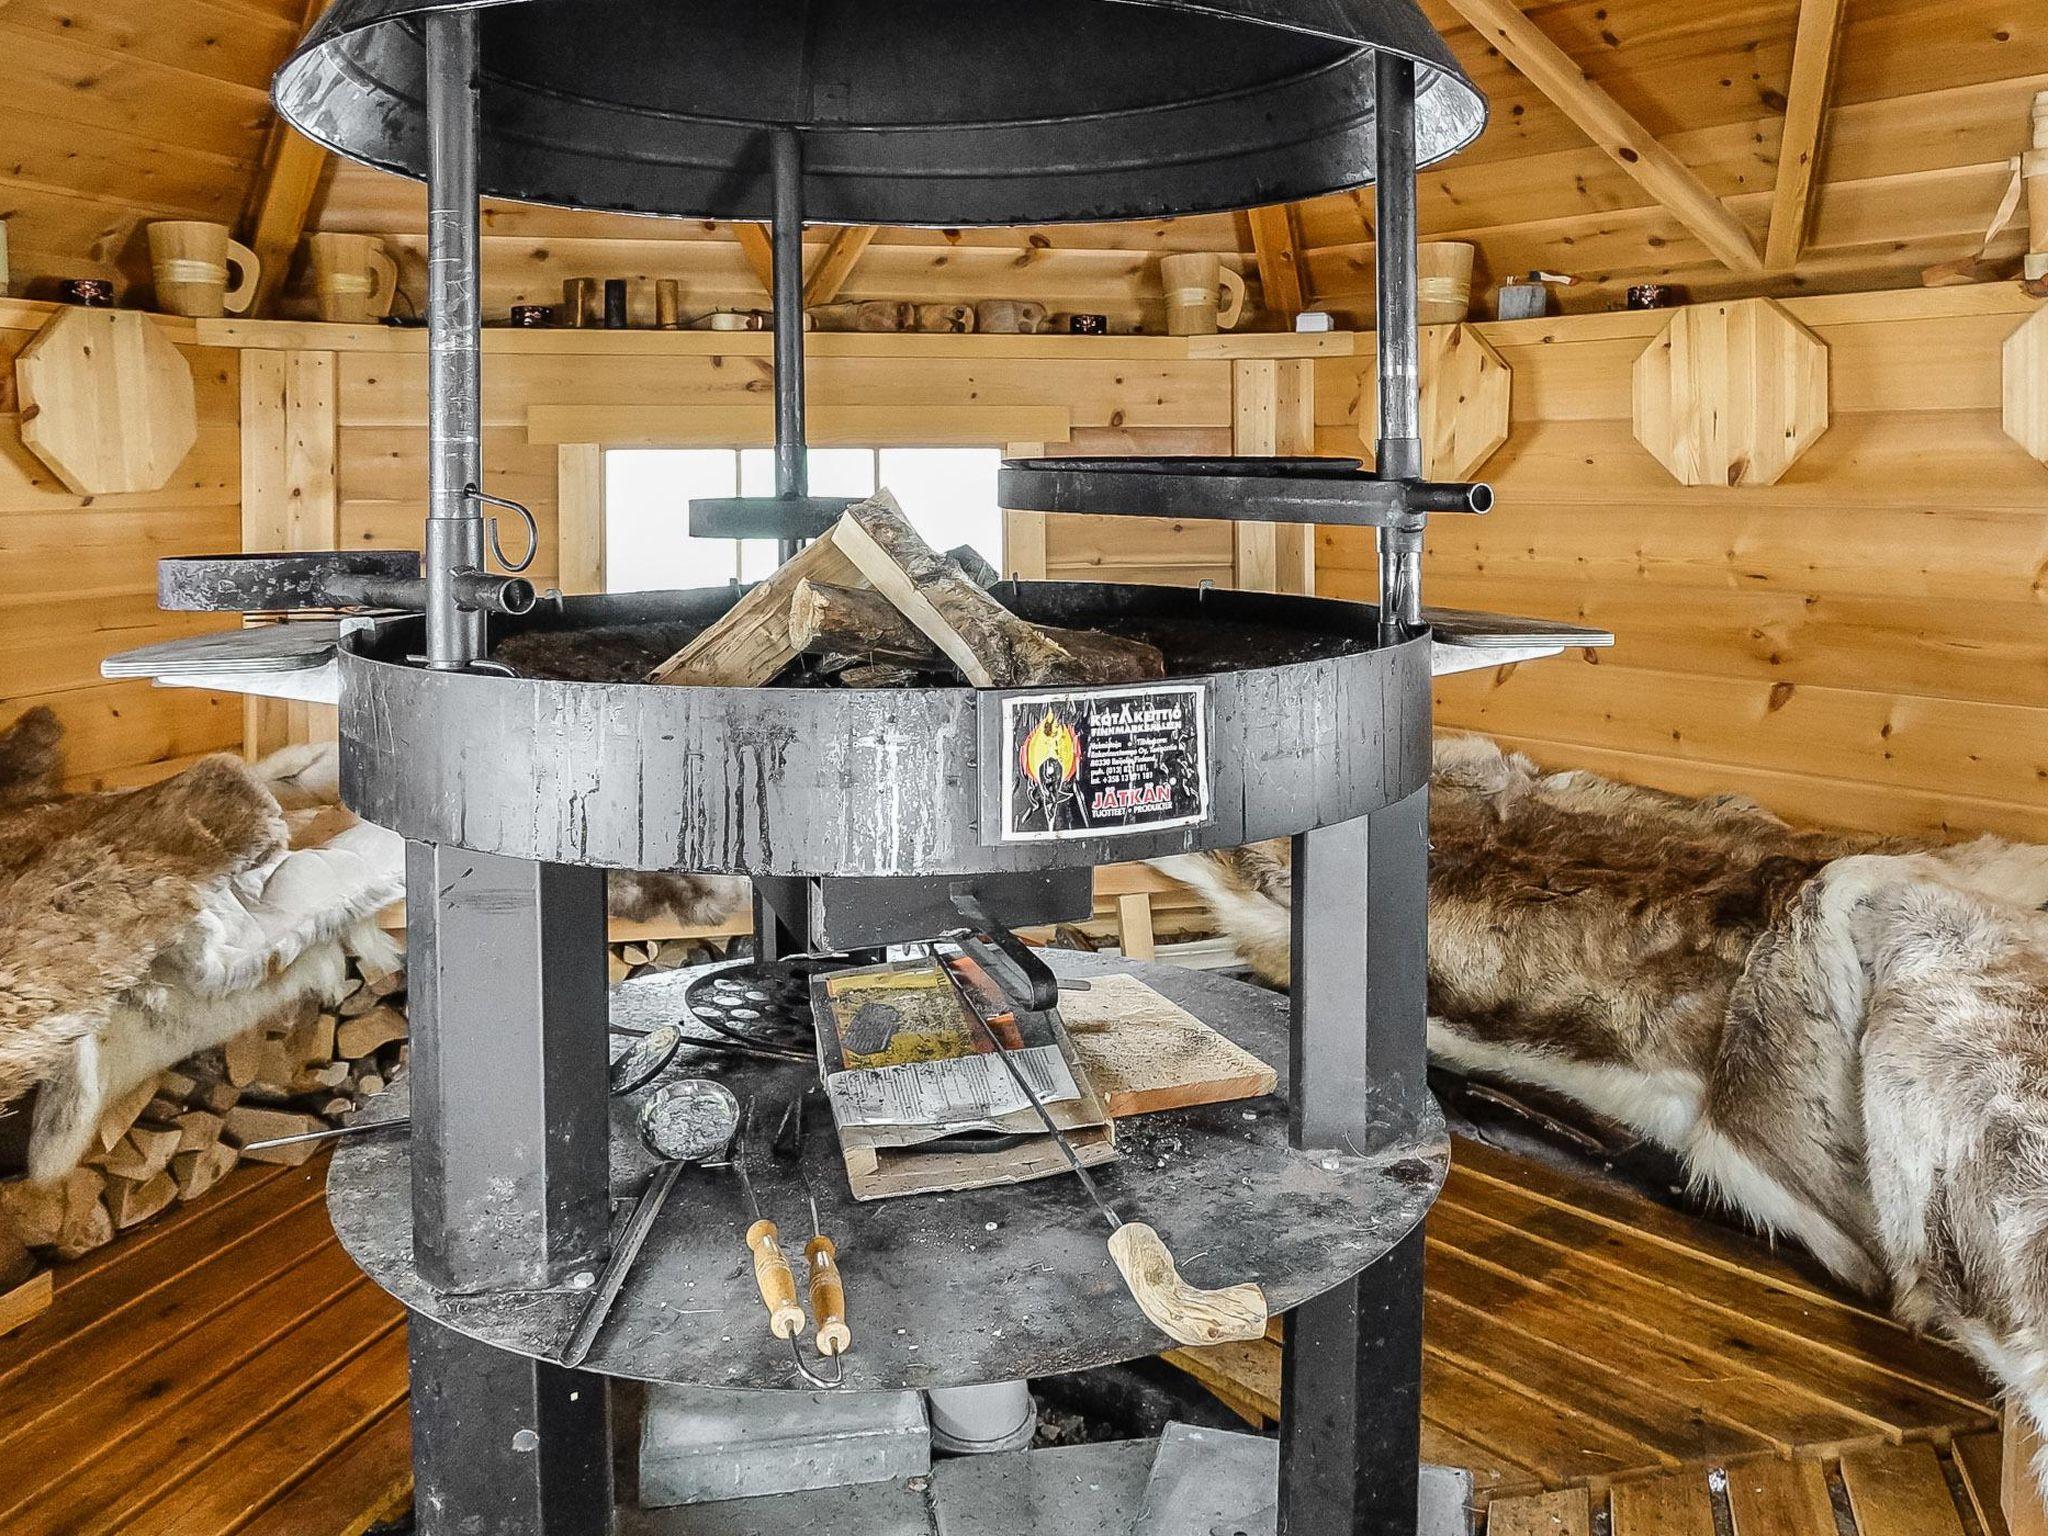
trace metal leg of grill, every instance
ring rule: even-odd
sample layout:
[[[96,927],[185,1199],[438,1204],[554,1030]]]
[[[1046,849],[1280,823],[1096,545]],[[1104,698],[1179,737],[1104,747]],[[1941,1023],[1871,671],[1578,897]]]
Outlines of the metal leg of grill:
[[[609,1536],[615,1526],[605,1379],[508,1353],[475,1341],[415,1314],[410,1320],[411,1414],[414,1445],[416,1522],[420,1536]]]
[[[610,1216],[604,874],[414,842],[408,845],[408,976],[412,1031],[414,1257],[420,1272],[441,1290],[469,1292],[550,1287],[602,1266]],[[612,1495],[602,1380],[498,1351],[416,1317],[412,1337],[415,1471],[424,1536],[580,1536],[609,1530]]]
[[[1293,873],[1293,1134],[1297,1146],[1369,1151],[1411,1132],[1426,1101],[1426,947],[1427,789],[1373,815],[1295,838]],[[1423,1241],[1418,1231],[1355,1280],[1301,1306],[1291,1317],[1283,1355],[1280,1536],[1414,1536],[1418,1517]]]

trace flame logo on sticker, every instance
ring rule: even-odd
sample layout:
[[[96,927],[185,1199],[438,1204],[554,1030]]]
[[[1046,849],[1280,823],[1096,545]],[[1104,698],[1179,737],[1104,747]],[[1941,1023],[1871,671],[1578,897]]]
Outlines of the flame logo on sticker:
[[[1058,761],[1061,783],[1071,783],[1077,775],[1082,755],[1078,736],[1071,726],[1056,719],[1049,710],[1025,739],[1020,750],[1020,762],[1025,775],[1035,782],[1042,782],[1042,768],[1049,761]]]

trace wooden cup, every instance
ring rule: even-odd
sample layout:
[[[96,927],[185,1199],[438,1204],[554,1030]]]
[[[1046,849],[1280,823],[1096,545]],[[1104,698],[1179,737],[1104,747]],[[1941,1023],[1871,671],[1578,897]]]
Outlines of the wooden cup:
[[[1040,302],[998,299],[981,301],[974,306],[976,319],[975,328],[979,333],[1037,335],[1046,328],[1048,317],[1047,307]]]
[[[1426,325],[1462,323],[1469,316],[1476,247],[1466,242],[1426,242],[1418,248],[1416,292],[1419,323]]]
[[[1205,335],[1235,327],[1243,315],[1246,293],[1244,279],[1217,255],[1202,253],[1180,253],[1161,257],[1160,270],[1167,306],[1167,330],[1171,335]]]
[[[308,241],[316,302],[320,320],[331,323],[366,324],[389,315],[396,297],[397,267],[380,240],[368,235],[323,233],[312,236]]]
[[[231,238],[228,226],[200,221],[158,221],[147,226],[157,305],[162,312],[194,318],[217,318],[227,313],[243,313],[253,301],[262,267],[250,249]],[[230,265],[240,274],[231,290],[228,283]]]
[[[2024,261],[2024,276],[2031,282],[2048,277],[2048,90],[2035,95],[2031,109],[2030,147],[2022,156],[2022,167],[2029,219],[2028,252]]]

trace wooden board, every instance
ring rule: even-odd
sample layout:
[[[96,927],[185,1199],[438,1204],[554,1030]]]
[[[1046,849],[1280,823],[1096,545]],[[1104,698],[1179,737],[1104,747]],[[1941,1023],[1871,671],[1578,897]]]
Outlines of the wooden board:
[[[1580,1489],[1495,1500],[1488,1508],[1487,1536],[1589,1536],[1591,1525],[1590,1501],[1586,1490]]]
[[[2005,343],[2003,351],[2002,419],[2005,432],[2031,456],[2048,463],[2048,309],[2043,309],[2025,320]]]
[[[1772,1459],[1752,1460],[1728,1469],[1727,1493],[1734,1536],[1837,1536],[1837,1527],[1823,1469],[1815,1462]]]
[[[15,361],[15,382],[20,404],[22,441],[74,493],[87,496],[156,492],[167,484],[198,440],[196,396],[187,361],[150,317],[131,312],[70,308],[57,315]]]
[[[1635,429],[1639,442],[1684,485],[1735,487],[1775,485],[1826,430],[1829,422],[1827,346],[1772,300],[1754,300],[1691,306],[1676,312],[1662,336],[1647,349],[1634,367]]]
[[[1611,1491],[1611,1536],[1716,1536],[1715,1519],[1704,1468],[1676,1476],[1617,1483]]]
[[[1962,1536],[1965,1530],[1934,1448],[1924,1442],[1861,1449],[1843,1456],[1840,1471],[1861,1536]]]
[[[1113,1116],[1120,1117],[1260,1096],[1275,1091],[1275,1071],[1132,976],[1119,975],[1096,979],[1088,992],[1066,993],[1059,1008],[1080,1061]]]

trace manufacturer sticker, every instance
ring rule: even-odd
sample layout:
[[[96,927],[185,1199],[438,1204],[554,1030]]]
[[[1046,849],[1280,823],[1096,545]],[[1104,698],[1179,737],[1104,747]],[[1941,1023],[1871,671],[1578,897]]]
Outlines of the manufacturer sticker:
[[[1003,700],[1004,782],[1002,805],[1002,841],[1027,841],[1114,836],[1202,823],[1211,814],[1205,687],[1200,684],[1171,684],[1120,690],[1027,695]]]

